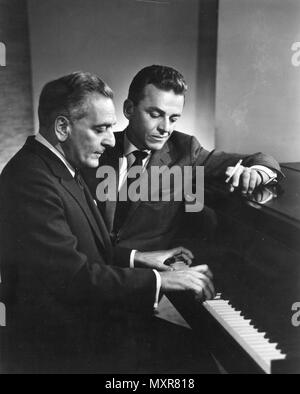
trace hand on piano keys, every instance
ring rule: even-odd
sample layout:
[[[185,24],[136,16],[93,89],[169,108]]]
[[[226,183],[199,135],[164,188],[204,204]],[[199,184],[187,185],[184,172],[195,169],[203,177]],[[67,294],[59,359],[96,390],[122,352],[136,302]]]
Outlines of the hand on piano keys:
[[[215,291],[214,286],[212,281],[213,277],[212,273],[207,265],[198,265],[191,267],[184,265],[184,268],[175,268],[171,271],[160,272],[161,280],[161,288],[164,293],[173,292],[189,292],[193,294],[196,301],[202,302],[205,300],[209,300],[215,298]]]

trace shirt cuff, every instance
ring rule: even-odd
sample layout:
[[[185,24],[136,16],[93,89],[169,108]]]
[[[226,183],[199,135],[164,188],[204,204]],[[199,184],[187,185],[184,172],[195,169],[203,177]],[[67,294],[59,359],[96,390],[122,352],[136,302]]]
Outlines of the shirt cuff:
[[[135,255],[137,251],[138,250],[132,250],[130,256],[130,268],[135,268],[134,265],[134,261]]]
[[[256,165],[249,167],[252,169],[256,169],[254,170],[260,171],[264,173],[268,176],[268,179],[265,179],[263,183],[264,184],[270,181],[271,179],[274,180],[277,178],[277,173],[267,167],[260,165]]]
[[[154,309],[157,309],[158,307],[160,291],[161,291],[161,277],[157,270],[154,269],[153,271],[156,277],[156,292],[154,305]]]

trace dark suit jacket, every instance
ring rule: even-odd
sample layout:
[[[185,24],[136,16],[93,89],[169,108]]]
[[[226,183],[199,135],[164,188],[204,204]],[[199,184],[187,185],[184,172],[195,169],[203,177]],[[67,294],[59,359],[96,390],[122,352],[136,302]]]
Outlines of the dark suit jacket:
[[[30,136],[25,145],[8,164],[1,175],[0,182],[1,265],[2,281],[7,312],[7,352],[12,356],[11,367],[18,371],[51,369],[60,366],[58,359],[62,359],[63,368],[68,369],[67,362],[71,371],[76,371],[75,360],[84,360],[87,370],[96,348],[98,352],[95,358],[110,344],[114,344],[112,323],[120,311],[152,311],[156,288],[155,274],[150,270],[122,268],[116,265],[129,266],[129,251],[123,250],[118,255],[119,260],[123,253],[123,261],[114,261],[113,251],[109,235],[103,220],[93,202],[89,207],[82,191],[65,166],[54,154]],[[122,325],[120,320],[117,324]]]
[[[112,234],[116,204],[112,202],[98,203],[115,244],[130,248],[142,250],[151,250],[169,247],[174,234],[178,228],[184,213],[184,202],[170,201],[150,202],[138,201],[131,204],[130,210],[125,222],[118,234]],[[205,166],[205,178],[220,177],[224,183],[226,167],[235,165],[242,157],[244,166],[263,165],[275,170],[281,178],[280,168],[277,162],[271,157],[261,153],[250,155],[231,154],[216,150],[209,152],[201,146],[195,137],[175,131],[161,150],[153,153],[147,167],[148,171],[153,166],[178,166],[182,168],[186,166]],[[100,166],[107,165],[114,167],[118,175],[119,159],[123,153],[123,146],[124,132],[115,133],[116,141],[116,146],[106,150],[100,160]],[[97,198],[96,193],[97,187],[101,180],[96,178],[96,171],[88,169],[84,174],[87,183],[93,195]]]

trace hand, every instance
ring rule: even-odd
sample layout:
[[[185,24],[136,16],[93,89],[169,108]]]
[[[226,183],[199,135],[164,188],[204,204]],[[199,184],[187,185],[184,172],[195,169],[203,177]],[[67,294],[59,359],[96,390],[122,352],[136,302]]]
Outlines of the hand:
[[[229,182],[230,188],[230,192],[233,192],[236,188],[240,187],[243,194],[252,194],[255,188],[257,188],[262,182],[262,178],[260,174],[256,169],[252,169],[248,167],[245,167],[241,165],[236,171],[232,177]],[[234,167],[228,167],[226,171],[226,176],[230,176],[232,172]]]
[[[141,252],[137,251],[135,255],[134,263],[135,267],[146,268],[150,268],[155,269],[159,271],[169,271],[173,270],[173,268],[163,263],[167,260],[174,257],[177,260],[183,260],[188,266],[192,264],[192,260],[194,257],[191,251],[183,247],[178,247],[173,249],[151,252]]]
[[[168,272],[164,272],[160,273],[162,281],[161,288],[163,292],[169,292],[188,291],[193,293],[197,301],[202,301],[211,299],[215,297],[215,291],[214,286],[212,282],[213,276],[208,266],[206,265],[198,265],[187,269]]]

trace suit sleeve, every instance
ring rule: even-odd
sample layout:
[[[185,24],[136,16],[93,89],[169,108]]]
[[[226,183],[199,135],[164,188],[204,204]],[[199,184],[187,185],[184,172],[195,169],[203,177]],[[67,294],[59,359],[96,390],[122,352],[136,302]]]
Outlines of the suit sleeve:
[[[227,153],[222,151],[214,150],[210,152],[203,148],[199,143],[196,138],[192,137],[191,142],[191,161],[194,166],[205,166],[205,177],[225,177],[225,173],[228,166],[235,166],[238,160],[243,159],[243,166],[250,167],[254,165],[261,165],[269,168],[277,173],[279,180],[283,178],[284,176],[277,161],[272,157],[263,153],[258,153],[247,155],[232,153]]]
[[[113,252],[114,252],[113,257],[114,261],[114,265],[121,267],[126,268],[130,267],[130,256],[132,251],[133,250],[128,248],[117,246],[115,246]]]
[[[21,273],[22,280],[35,280],[51,294],[65,303],[89,302],[93,304],[116,304],[131,308],[152,308],[155,297],[156,285],[155,274],[150,270],[122,268],[107,265],[100,254],[90,261],[80,248],[78,239],[69,226],[64,204],[52,179],[46,172],[37,170],[28,171],[25,177],[19,176],[13,180],[8,176],[2,177],[1,212],[4,216],[2,229],[4,254],[7,261],[13,259]]]

